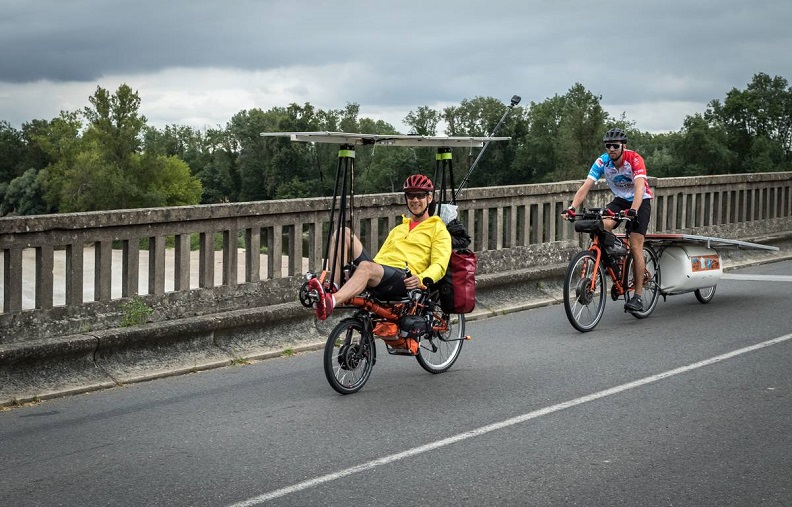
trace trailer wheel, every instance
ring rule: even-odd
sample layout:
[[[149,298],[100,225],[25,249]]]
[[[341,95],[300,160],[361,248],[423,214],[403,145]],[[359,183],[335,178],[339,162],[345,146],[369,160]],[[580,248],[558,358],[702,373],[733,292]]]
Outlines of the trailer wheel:
[[[716,289],[715,285],[706,288],[696,289],[694,292],[697,299],[700,303],[705,304],[709,303],[713,298],[715,294]]]

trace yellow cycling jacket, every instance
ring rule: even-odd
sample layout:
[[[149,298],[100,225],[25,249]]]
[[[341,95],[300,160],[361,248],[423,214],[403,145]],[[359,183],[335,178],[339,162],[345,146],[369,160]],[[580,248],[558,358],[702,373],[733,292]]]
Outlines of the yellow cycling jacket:
[[[404,270],[406,264],[409,268],[411,273],[417,275],[421,281],[428,277],[434,282],[439,281],[444,275],[448,266],[451,254],[451,238],[446,226],[439,216],[431,216],[416,226],[412,231],[409,227],[410,219],[403,215],[403,222],[391,231],[382,247],[374,258],[377,263]]]

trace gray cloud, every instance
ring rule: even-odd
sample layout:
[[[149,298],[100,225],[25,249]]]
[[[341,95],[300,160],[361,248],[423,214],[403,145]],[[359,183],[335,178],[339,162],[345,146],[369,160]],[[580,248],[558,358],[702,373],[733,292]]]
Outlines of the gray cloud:
[[[326,90],[340,108],[346,102],[412,109],[441,102],[452,103],[477,96],[509,97],[514,93],[536,103],[567,90],[578,81],[607,103],[628,106],[659,102],[700,103],[702,111],[707,103],[735,87],[743,88],[758,71],[789,78],[792,65],[785,52],[792,42],[787,20],[792,19],[792,4],[786,0],[760,0],[750,5],[738,0],[660,1],[605,4],[586,1],[477,1],[431,2],[411,0],[392,2],[340,0],[328,3],[303,0],[167,1],[9,0],[0,23],[0,84],[22,85],[39,81],[95,83],[108,76],[150,75],[176,68],[263,72],[302,68],[307,81],[321,78],[313,69],[329,65],[350,66],[362,71],[358,78],[345,81],[344,89]],[[139,89],[144,105],[148,89]],[[317,99],[305,96],[301,100],[314,103]],[[191,90],[201,83],[184,83]]]

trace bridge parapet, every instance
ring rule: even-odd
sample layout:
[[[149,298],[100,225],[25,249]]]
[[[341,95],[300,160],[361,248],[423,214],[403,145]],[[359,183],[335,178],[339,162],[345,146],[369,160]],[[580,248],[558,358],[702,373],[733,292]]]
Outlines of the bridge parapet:
[[[153,309],[148,321],[154,322],[283,304],[294,304],[301,277],[308,268],[319,269],[327,237],[329,198],[304,199],[0,218],[0,249],[3,255],[0,327],[0,345],[119,327],[124,316],[123,304],[138,295]],[[559,217],[581,182],[568,182],[467,189],[459,203],[460,219],[465,223],[479,257],[481,278],[565,262],[582,240]],[[650,232],[683,232],[754,241],[792,231],[792,172],[649,179],[655,195]],[[404,211],[401,194],[356,195],[355,228],[373,254]],[[602,183],[588,196],[588,207],[605,205],[611,195]]]

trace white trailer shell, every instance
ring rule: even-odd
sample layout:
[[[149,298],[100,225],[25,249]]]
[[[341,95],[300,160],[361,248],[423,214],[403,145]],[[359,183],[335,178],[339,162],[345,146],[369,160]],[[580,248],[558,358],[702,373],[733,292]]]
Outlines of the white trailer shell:
[[[663,249],[659,262],[661,277],[661,293],[668,294],[680,294],[717,285],[723,273],[721,256],[715,249],[693,244],[669,246]]]

